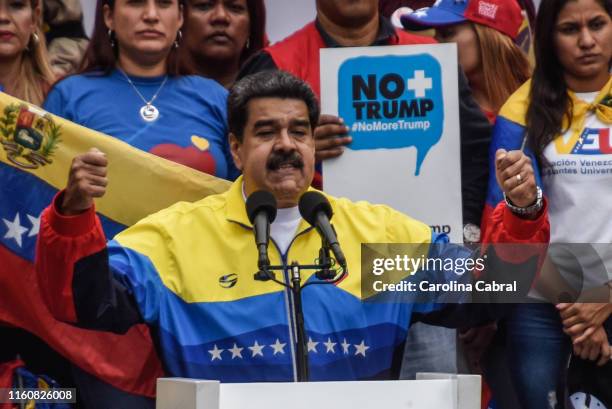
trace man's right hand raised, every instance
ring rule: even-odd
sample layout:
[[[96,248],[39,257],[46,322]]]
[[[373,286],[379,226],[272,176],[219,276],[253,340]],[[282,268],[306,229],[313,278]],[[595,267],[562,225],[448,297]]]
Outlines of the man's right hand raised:
[[[64,215],[75,215],[83,212],[91,207],[93,203],[93,199],[104,196],[108,182],[107,175],[107,168],[108,162],[104,153],[93,147],[86,153],[78,155],[73,159],[69,174],[68,183],[66,187],[61,205],[60,213]]]

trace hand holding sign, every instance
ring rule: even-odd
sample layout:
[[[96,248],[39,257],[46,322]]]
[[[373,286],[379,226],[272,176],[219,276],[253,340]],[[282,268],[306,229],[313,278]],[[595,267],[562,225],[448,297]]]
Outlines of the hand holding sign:
[[[344,151],[343,147],[351,142],[352,138],[348,134],[349,130],[341,118],[331,115],[321,114],[318,125],[314,132],[315,140],[315,157],[317,162],[326,159],[334,158],[340,156]]]
[[[86,210],[92,206],[94,198],[98,198],[104,196],[108,182],[107,177],[107,168],[108,162],[104,153],[93,147],[91,150],[74,158],[71,165],[68,182],[65,190],[61,207],[61,213],[67,215],[74,215]]]
[[[516,206],[521,208],[525,208],[535,203],[537,198],[537,191],[534,173],[530,158],[521,151],[517,150],[508,152],[503,149],[498,149],[495,156],[496,168],[496,176],[498,184],[509,200]]]

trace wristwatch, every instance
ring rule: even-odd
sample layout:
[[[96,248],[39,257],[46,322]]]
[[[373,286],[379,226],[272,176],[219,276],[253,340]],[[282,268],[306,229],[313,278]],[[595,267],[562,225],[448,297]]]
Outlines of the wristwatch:
[[[507,207],[514,213],[520,216],[531,216],[536,214],[542,209],[543,205],[543,194],[541,188],[537,187],[536,199],[535,203],[527,207],[519,207],[513,204],[507,197],[504,192],[504,199]]]
[[[464,225],[463,229],[463,233],[464,243],[476,243],[480,241],[481,236],[481,232],[480,228],[476,225],[471,223],[468,223]]]

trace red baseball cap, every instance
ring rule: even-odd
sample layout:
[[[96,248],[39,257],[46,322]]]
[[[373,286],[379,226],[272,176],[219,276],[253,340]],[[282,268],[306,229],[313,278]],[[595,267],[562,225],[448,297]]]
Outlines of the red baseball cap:
[[[401,16],[401,21],[405,26],[413,23],[432,27],[450,25],[470,21],[490,27],[515,39],[523,22],[522,10],[516,0],[438,0],[432,7],[422,8]]]

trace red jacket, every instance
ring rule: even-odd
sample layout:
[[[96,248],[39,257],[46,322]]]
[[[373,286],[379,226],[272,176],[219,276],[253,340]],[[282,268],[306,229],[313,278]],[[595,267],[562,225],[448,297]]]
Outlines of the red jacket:
[[[320,68],[319,49],[329,47],[317,28],[315,23],[311,22],[285,39],[265,49],[265,50],[272,58],[278,69],[286,71],[306,81],[312,88],[316,94],[320,99]],[[395,34],[387,37],[386,45],[400,45],[431,44],[436,42],[433,38],[414,35],[395,28]]]

